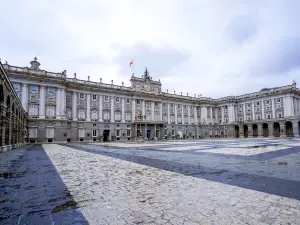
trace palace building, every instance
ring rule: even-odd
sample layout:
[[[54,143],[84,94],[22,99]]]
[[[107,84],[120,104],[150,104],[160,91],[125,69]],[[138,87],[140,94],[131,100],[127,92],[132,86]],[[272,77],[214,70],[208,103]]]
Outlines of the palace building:
[[[132,75],[130,79],[131,86],[115,85],[112,80],[110,84],[103,83],[101,77],[99,82],[90,81],[89,76],[87,80],[78,80],[75,73],[73,77],[68,77],[66,71],[59,73],[50,72],[40,69],[40,64],[36,57],[29,67],[21,67],[10,65],[6,62],[3,66],[24,109],[28,114],[28,121],[27,142],[71,142],[82,141],[86,142],[135,140],[139,137],[147,140],[168,139],[188,139],[234,137],[272,137],[299,136],[300,116],[300,92],[294,81],[291,85],[272,88],[265,88],[257,92],[238,96],[229,96],[217,99],[164,92],[162,90],[162,82],[153,80],[147,69],[142,76]]]

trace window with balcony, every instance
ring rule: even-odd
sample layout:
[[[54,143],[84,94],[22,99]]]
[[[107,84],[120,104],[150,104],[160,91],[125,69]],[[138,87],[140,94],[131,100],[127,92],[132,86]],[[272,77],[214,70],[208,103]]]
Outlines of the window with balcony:
[[[85,118],[85,110],[79,110],[78,113],[78,119],[84,120]]]
[[[47,106],[46,109],[46,117],[54,117],[55,115],[55,107],[53,106]]]
[[[39,106],[37,105],[30,105],[29,108],[28,115],[31,116],[38,116],[39,112]]]
[[[91,119],[93,120],[97,120],[97,119],[98,115],[97,117],[98,112],[96,110],[92,110],[91,115]]]
[[[121,121],[121,112],[117,111],[116,113],[115,111],[115,120],[116,122]]]
[[[170,121],[171,123],[175,123],[175,116],[173,115],[170,116]]]
[[[132,117],[131,114],[132,113],[126,113],[125,117],[126,121],[131,121],[132,118],[130,117]]]
[[[105,120],[109,120],[110,118],[110,113],[108,111],[104,111],[103,116],[104,121]]]

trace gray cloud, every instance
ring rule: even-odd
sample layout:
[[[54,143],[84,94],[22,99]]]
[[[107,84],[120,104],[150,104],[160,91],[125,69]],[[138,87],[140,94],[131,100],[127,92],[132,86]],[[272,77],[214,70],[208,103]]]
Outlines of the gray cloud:
[[[234,44],[236,44],[240,45],[249,40],[253,38],[257,33],[257,23],[255,14],[242,14],[244,15],[239,15],[234,17],[229,23],[229,24],[225,30],[225,36],[229,38]]]
[[[128,73],[129,69],[129,64],[132,58],[134,59],[134,73],[142,73],[147,65],[149,72],[155,78],[164,77],[172,68],[177,66],[185,62],[189,59],[189,55],[187,52],[179,50],[170,46],[165,46],[162,48],[154,48],[149,45],[145,43],[140,43],[128,48],[121,48],[118,56],[114,58],[114,62],[120,66],[120,73]]]

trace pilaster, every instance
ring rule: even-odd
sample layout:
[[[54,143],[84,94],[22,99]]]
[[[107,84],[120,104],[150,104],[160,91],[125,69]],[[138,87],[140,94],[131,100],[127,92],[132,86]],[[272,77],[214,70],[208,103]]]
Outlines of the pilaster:
[[[72,117],[74,121],[77,121],[77,94],[74,90],[72,97]]]
[[[40,94],[39,109],[39,117],[40,119],[44,119],[45,117],[45,88],[46,87],[42,86],[40,88]]]
[[[99,95],[99,122],[103,122],[103,107],[102,109],[103,105],[102,107],[103,103],[103,96],[101,95]]]
[[[167,103],[167,116],[168,124],[170,124],[170,103]]]
[[[91,105],[91,100],[90,99],[91,95],[90,94],[86,94],[87,100],[87,106],[86,115],[86,119],[87,121],[91,121],[91,111],[90,110],[91,108],[90,103]]]
[[[61,110],[60,112],[61,104],[61,98],[60,94],[61,90],[58,88],[56,91],[56,119],[61,119]]]
[[[125,120],[125,99],[126,98],[122,97],[122,104],[121,108],[122,106],[121,118],[121,122],[123,122],[124,124]]]
[[[153,122],[155,119],[154,115],[155,116],[154,114],[155,110],[154,111],[155,104],[154,106],[154,101],[152,101],[151,104],[151,117]]]
[[[115,122],[114,113],[114,106],[115,98],[113,97],[111,97],[111,122]]]

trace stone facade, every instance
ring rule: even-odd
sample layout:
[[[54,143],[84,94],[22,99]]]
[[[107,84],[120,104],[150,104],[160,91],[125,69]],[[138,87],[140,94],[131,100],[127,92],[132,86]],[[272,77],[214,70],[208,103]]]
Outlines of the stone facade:
[[[9,150],[18,146],[20,146],[26,143],[25,140],[27,121],[27,114],[23,108],[21,103],[2,65],[0,61],[0,152],[4,151]]]
[[[5,69],[25,110],[29,114],[28,131],[28,141],[33,142],[43,142],[94,141],[135,140],[139,137],[146,139],[172,139],[179,138],[186,139],[230,137],[246,137],[299,136],[300,106],[300,92],[295,83],[286,86],[264,89],[258,92],[239,96],[230,96],[217,99],[195,96],[172,94],[161,90],[161,81],[154,81],[146,69],[142,76],[137,77],[133,74],[130,80],[132,86],[116,85],[103,83],[101,77],[99,82],[90,81],[89,76],[87,80],[78,80],[75,73],[73,78],[67,77],[66,71],[59,73],[53,73],[40,69],[40,64],[35,57],[30,67],[20,67],[4,64]]]

